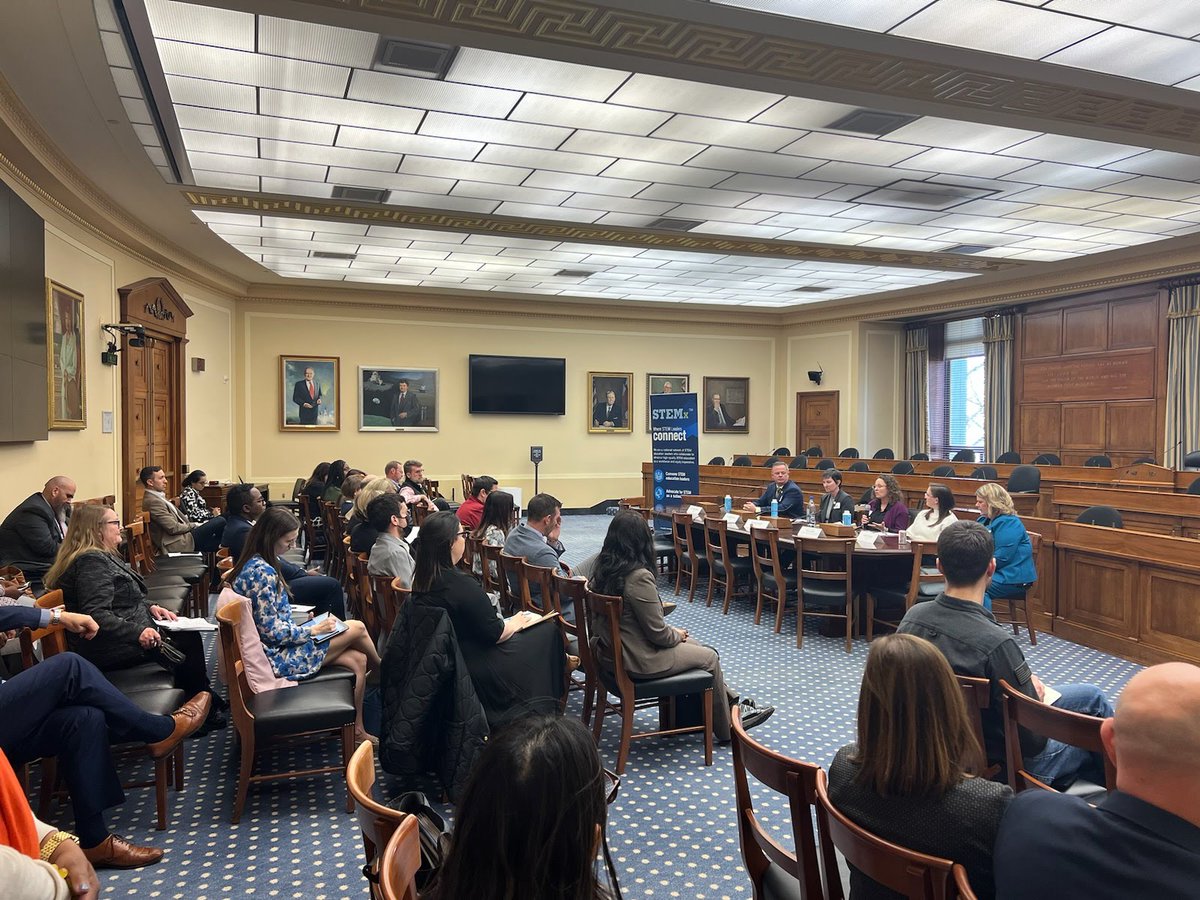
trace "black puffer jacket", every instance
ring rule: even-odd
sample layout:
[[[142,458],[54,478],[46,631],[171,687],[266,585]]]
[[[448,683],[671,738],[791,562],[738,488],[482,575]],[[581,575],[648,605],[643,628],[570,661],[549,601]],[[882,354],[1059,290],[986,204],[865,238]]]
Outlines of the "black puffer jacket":
[[[454,628],[445,609],[409,601],[399,611],[383,657],[381,679],[383,710],[381,760],[384,770],[412,783],[405,786],[419,789],[431,771],[452,801],[461,796],[476,758],[488,735],[487,719],[458,646]]]

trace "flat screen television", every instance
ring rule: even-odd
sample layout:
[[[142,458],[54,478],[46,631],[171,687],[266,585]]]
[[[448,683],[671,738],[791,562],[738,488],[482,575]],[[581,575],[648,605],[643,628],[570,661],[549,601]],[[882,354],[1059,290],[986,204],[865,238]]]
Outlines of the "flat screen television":
[[[565,415],[565,359],[482,355],[471,354],[469,358],[469,413],[474,414]]]

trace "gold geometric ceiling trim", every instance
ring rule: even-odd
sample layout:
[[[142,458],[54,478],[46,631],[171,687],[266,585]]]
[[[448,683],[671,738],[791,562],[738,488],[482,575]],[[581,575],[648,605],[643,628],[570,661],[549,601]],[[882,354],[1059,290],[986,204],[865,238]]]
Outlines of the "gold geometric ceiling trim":
[[[599,226],[418,208],[385,206],[271,196],[248,193],[191,188],[182,192],[194,208],[241,211],[254,214],[330,219],[462,233],[486,233],[525,238],[629,246],[640,246],[683,251],[894,266],[980,273],[1004,271],[1026,266],[1021,261],[974,257],[954,254],[897,251],[650,230],[619,226]]]
[[[573,47],[767,77],[786,82],[852,90],[972,110],[975,116],[988,111],[1115,130],[1127,135],[1170,139],[1174,149],[1195,153],[1197,147],[1183,148],[1178,142],[1200,142],[1200,109],[1134,98],[1072,85],[1009,75],[856,48],[844,48],[726,25],[718,26],[684,20],[661,13],[610,8],[577,0],[296,0],[301,4],[343,11],[354,10],[400,20],[415,21],[510,37],[521,37]],[[796,94],[781,84],[779,91]]]

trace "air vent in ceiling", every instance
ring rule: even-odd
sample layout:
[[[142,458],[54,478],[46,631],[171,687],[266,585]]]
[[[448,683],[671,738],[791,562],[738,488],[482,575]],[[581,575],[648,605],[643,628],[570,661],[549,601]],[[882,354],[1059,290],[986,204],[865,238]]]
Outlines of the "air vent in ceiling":
[[[830,130],[844,131],[877,136],[885,135],[920,118],[919,116],[864,109],[857,109],[826,126]]]
[[[343,186],[338,185],[333,188],[332,195],[333,199],[344,199],[358,202],[379,203],[384,203],[389,193],[387,189],[373,189]]]
[[[652,220],[646,227],[652,229],[674,231],[689,231],[703,223],[699,220],[693,220],[665,217]]]
[[[812,293],[822,293],[830,290],[833,288],[826,286],[811,286],[807,287],[798,287],[793,289],[793,292],[809,294]]]
[[[852,202],[920,210],[947,210],[970,201],[983,199],[997,193],[997,189],[987,189],[961,185],[926,182],[903,179],[881,187],[871,188],[858,196],[850,198]]]
[[[960,244],[947,248],[941,252],[960,254],[976,254],[993,248],[987,245],[977,244]]]
[[[587,278],[594,274],[594,272],[589,270],[567,269],[563,269],[556,273],[556,277],[573,278]]]
[[[356,259],[356,253],[348,253],[324,251],[313,251],[311,255],[313,258],[331,260],[352,260]]]
[[[381,39],[373,68],[380,71],[385,71],[430,79],[443,79],[457,52],[457,47],[433,43],[410,41],[385,37]]]

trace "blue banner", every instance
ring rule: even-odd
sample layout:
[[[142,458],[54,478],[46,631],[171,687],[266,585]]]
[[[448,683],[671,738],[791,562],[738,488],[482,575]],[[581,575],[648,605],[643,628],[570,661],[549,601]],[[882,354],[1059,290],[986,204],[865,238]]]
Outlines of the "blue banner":
[[[656,394],[649,396],[651,422],[654,504],[655,509],[678,506],[683,495],[699,493],[698,403],[696,393]]]

